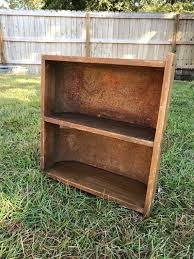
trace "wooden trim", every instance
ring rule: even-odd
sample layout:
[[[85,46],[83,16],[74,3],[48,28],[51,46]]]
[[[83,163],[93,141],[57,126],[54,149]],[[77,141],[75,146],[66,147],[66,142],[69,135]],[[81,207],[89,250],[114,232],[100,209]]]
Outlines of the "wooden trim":
[[[41,64],[41,97],[40,101],[41,111],[41,134],[40,151],[40,162],[42,171],[44,169],[45,161],[44,162],[45,156],[44,154],[45,150],[45,129],[45,123],[43,117],[44,119],[44,111],[45,103],[44,105],[45,89],[45,65],[46,61],[42,59]]]
[[[85,18],[87,12],[83,11],[68,11],[62,10],[58,11],[52,10],[9,10],[2,9],[4,10],[0,10],[0,15],[5,16],[28,16],[49,17],[53,17],[74,18]],[[121,19],[162,19],[173,20],[175,15],[177,14],[173,13],[148,13],[122,12],[89,12],[91,18],[110,19],[114,18]],[[180,20],[194,20],[194,14],[180,14]]]
[[[90,12],[90,16],[91,18],[108,19],[116,18],[117,19],[169,19],[173,19],[175,14],[173,13],[145,13],[147,12],[143,13],[127,12]]]
[[[194,42],[192,41],[176,41],[176,45],[194,45]]]
[[[178,65],[177,64],[176,69],[194,69],[194,64],[192,65]]]
[[[194,20],[194,14],[192,13],[188,14],[180,14],[180,20]]]
[[[18,37],[6,37],[5,36],[4,41],[11,42],[27,42],[42,43],[40,42],[45,43],[84,43],[86,42],[85,39],[75,39],[69,38],[71,39],[65,38],[64,39],[60,37],[61,38],[49,38],[51,37],[45,38],[34,38]]]
[[[194,42],[192,41],[177,41],[177,39],[176,38],[176,42],[166,40],[162,41],[158,41],[150,40],[152,41],[140,40],[141,41],[136,40],[118,39],[87,39],[89,40],[83,39],[75,39],[51,38],[34,38],[16,37],[4,37],[3,40],[5,42],[15,42],[44,43],[81,43],[86,44],[88,40],[90,46],[92,43],[101,44],[123,44],[142,45],[174,45],[172,44],[179,45],[194,45]]]
[[[0,15],[9,16],[29,16],[46,17],[55,17],[72,18],[85,18],[85,12],[81,11],[76,11],[62,10],[58,11],[52,10],[13,10],[9,9],[7,10],[3,9],[5,10],[0,10]]]
[[[50,10],[0,10],[0,15],[9,16],[29,16],[50,17],[60,17],[69,18],[74,17],[81,18],[85,18],[87,12],[83,11],[68,11],[62,10],[58,11]],[[123,19],[174,19],[174,13],[148,13],[122,12],[89,12],[90,17],[93,18],[108,19],[112,18]]]
[[[175,53],[176,53],[176,47],[177,39],[177,35],[179,30],[179,26],[180,22],[179,23],[180,14],[176,14],[175,17],[174,24],[174,28],[172,40],[172,52]]]
[[[32,61],[26,61],[18,60],[14,60],[16,61],[7,62],[7,64],[16,65],[23,65],[36,66],[36,65],[40,66],[41,65],[40,61],[38,64],[37,62],[29,63]],[[194,69],[194,65],[176,65],[176,69]]]
[[[149,216],[153,201],[155,194],[157,182],[159,167],[160,156],[161,150],[161,146],[164,132],[166,125],[167,115],[172,86],[172,81],[174,77],[175,59],[175,55],[172,53],[167,56],[167,58],[166,63],[164,71],[164,75],[162,89],[158,118],[154,143],[152,158],[149,177],[148,182],[144,212],[144,216],[147,217]]]
[[[153,60],[147,61],[149,60],[133,59],[122,59],[104,58],[96,58],[71,56],[67,56],[49,55],[44,55],[43,54],[42,59],[46,60],[57,61],[61,61],[66,62],[64,61],[73,62],[92,63],[106,64],[119,65],[125,65],[138,66],[153,67],[157,67],[162,68],[165,66],[165,62],[163,61]]]
[[[141,45],[171,45],[171,41],[166,40],[162,41],[158,41],[150,40],[152,41],[143,40],[121,39],[91,39],[91,43],[109,44],[124,44]]]
[[[9,42],[22,42],[45,43],[83,43],[88,44],[88,49],[91,43],[110,44],[135,44],[139,45],[143,44],[148,45],[170,45],[173,43],[172,42],[167,40],[161,41],[155,41],[151,40],[151,41],[142,40],[138,41],[140,40],[116,39],[91,39],[89,30],[90,26],[88,25],[86,29],[86,39],[81,39],[54,38],[36,38],[16,37],[6,37],[5,36],[4,41]],[[190,42],[187,43],[189,44],[194,44],[192,41]],[[178,43],[181,44],[181,43],[182,42]]]

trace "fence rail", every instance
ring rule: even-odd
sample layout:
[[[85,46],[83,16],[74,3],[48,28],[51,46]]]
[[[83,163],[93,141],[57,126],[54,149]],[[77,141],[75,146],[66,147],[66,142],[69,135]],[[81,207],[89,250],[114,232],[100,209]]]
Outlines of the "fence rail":
[[[0,43],[1,63],[24,65],[29,67],[30,71],[38,74],[40,66],[41,54],[52,54],[76,56],[81,56],[132,58],[159,60],[164,59],[169,51],[177,52],[177,68],[184,69],[194,69],[194,14],[178,14],[170,13],[166,14],[146,13],[96,12],[66,11],[46,11],[42,10],[38,11],[14,10],[0,10]]]

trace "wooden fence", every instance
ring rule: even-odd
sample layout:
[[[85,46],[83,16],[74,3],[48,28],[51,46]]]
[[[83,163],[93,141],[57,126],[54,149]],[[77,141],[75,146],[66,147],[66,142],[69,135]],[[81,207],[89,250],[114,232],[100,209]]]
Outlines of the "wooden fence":
[[[183,14],[179,15],[171,13],[167,14],[141,13],[95,12],[63,11],[37,11],[15,10],[0,10],[0,49],[1,63],[21,65],[28,67],[31,72],[38,73],[40,66],[41,54],[53,54],[77,56],[88,56],[103,57],[134,58],[159,60],[164,58],[169,51],[177,52],[177,69],[194,69],[194,14]]]

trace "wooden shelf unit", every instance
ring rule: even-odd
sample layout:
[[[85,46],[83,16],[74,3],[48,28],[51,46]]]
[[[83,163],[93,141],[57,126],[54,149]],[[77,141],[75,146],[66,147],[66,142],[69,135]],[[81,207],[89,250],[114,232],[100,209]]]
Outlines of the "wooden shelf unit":
[[[65,183],[103,198],[109,199],[142,213],[145,217],[149,215],[155,192],[159,164],[162,139],[165,127],[169,103],[171,86],[174,73],[174,54],[169,54],[165,61],[152,61],[72,57],[54,56],[46,55],[42,57],[41,126],[41,168],[51,177]]]

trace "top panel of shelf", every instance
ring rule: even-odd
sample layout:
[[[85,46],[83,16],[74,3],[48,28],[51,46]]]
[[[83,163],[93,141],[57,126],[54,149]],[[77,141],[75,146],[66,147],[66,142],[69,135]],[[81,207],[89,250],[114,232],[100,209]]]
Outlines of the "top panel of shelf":
[[[132,59],[121,59],[109,58],[105,58],[85,57],[69,56],[49,55],[43,55],[42,58],[42,60],[53,61],[70,62],[87,63],[93,64],[91,63],[98,64],[103,64],[116,65],[133,66],[152,67],[164,68],[165,66],[165,61],[154,60],[150,60]]]

